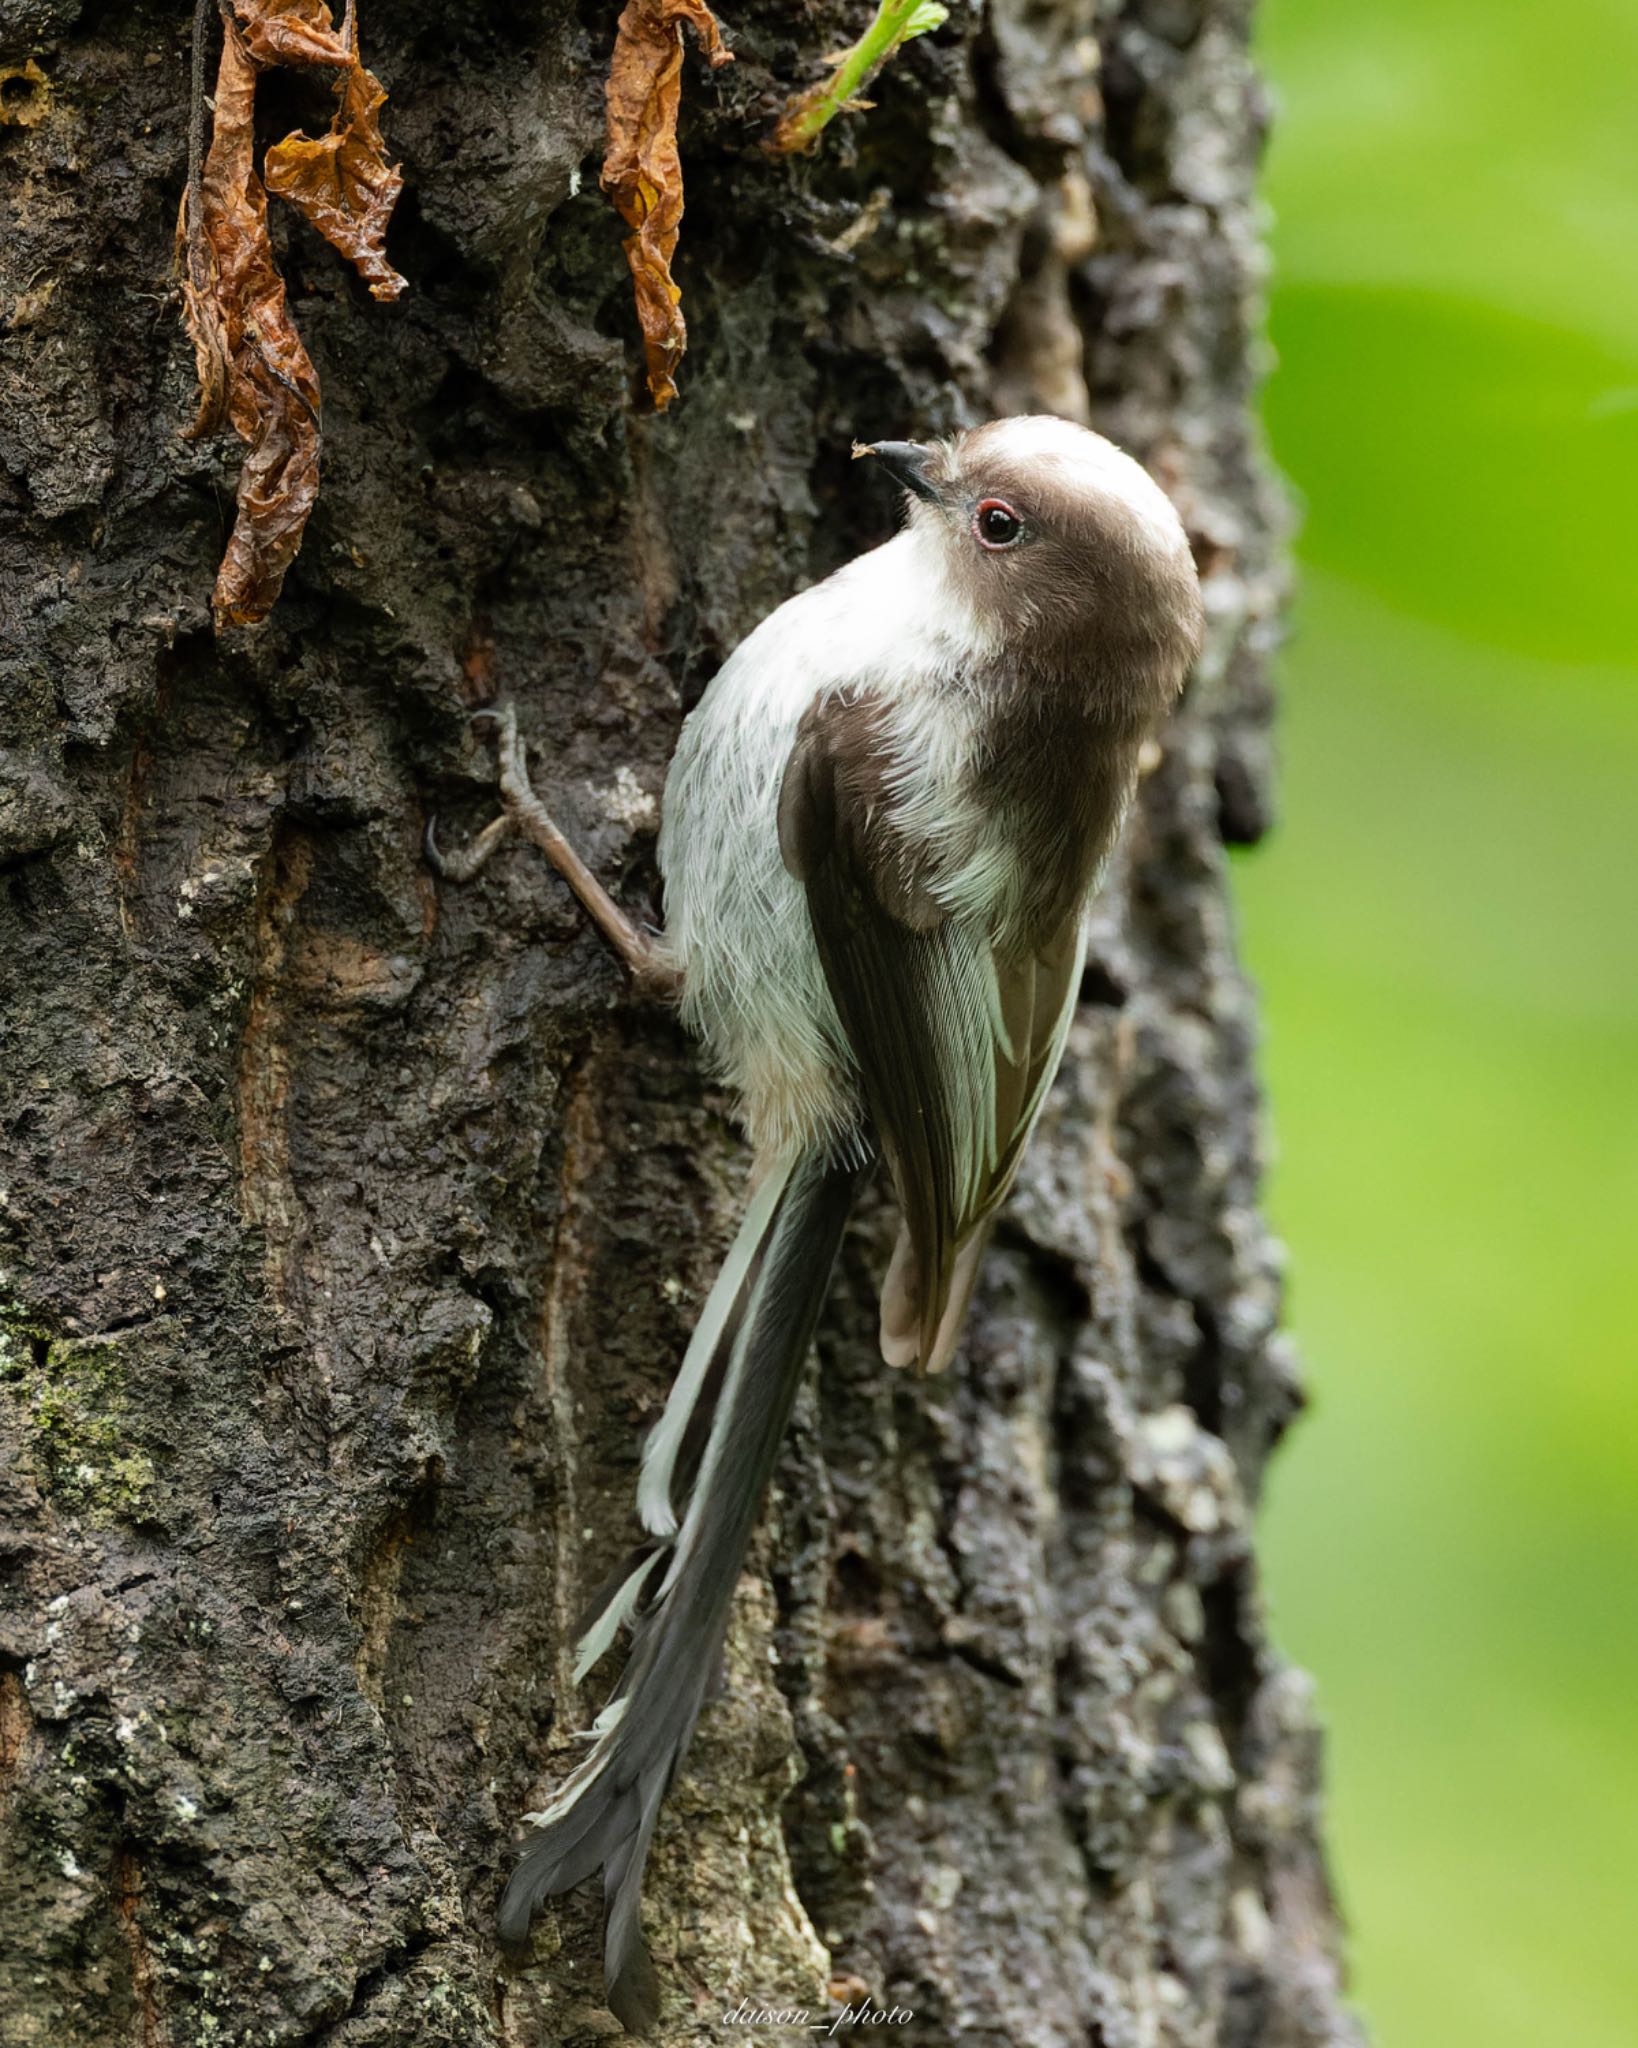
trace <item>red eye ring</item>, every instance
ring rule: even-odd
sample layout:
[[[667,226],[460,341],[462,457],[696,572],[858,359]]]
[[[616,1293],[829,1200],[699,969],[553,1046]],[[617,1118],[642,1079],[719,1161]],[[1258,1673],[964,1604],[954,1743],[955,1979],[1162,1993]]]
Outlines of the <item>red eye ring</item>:
[[[1016,543],[1023,533],[1023,520],[1013,507],[1005,501],[995,498],[986,498],[975,507],[972,522],[972,532],[979,545],[992,552],[1003,551]]]

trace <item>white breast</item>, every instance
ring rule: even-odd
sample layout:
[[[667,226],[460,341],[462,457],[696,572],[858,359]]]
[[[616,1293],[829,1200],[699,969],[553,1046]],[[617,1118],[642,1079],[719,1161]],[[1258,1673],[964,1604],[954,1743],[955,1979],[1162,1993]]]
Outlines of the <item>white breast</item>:
[[[684,725],[665,790],[659,858],[665,880],[667,940],[684,978],[683,1015],[704,1040],[718,1069],[740,1093],[745,1121],[758,1150],[781,1152],[846,1141],[858,1124],[859,1108],[846,1041],[823,977],[802,887],[785,869],[778,846],[777,811],[781,784],[801,716],[820,693],[854,686],[876,686],[904,704],[953,700],[952,680],[982,646],[976,623],[944,577],[938,537],[913,526],[777,609],[735,650]],[[921,717],[929,745],[915,795],[922,805],[936,805],[935,787],[960,770],[964,750],[953,731],[932,745],[933,723]]]

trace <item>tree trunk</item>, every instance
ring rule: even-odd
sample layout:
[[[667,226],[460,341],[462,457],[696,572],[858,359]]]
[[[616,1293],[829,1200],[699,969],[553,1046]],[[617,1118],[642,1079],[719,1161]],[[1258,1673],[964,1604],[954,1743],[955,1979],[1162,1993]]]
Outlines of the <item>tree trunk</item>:
[[[728,1111],[673,1021],[644,1007],[537,855],[513,844],[466,890],[435,882],[420,851],[428,814],[455,840],[493,814],[491,743],[469,707],[515,700],[559,814],[629,904],[651,895],[657,796],[680,719],[720,660],[769,607],[890,529],[889,494],[847,458],[852,435],[933,433],[998,411],[1049,408],[1089,418],[1147,460],[1183,509],[1208,576],[1211,640],[1103,897],[1072,1051],[989,1261],[962,1358],[932,1384],[881,1367],[871,1311],[891,1220],[880,1200],[856,1223],[734,1620],[728,1675],[663,1820],[645,1897],[672,2043],[733,2038],[723,2013],[874,1997],[920,2041],[1285,2048],[1352,2041],[1317,1830],[1317,1739],[1305,1682],[1271,1651],[1259,1606],[1249,1524],[1267,1455],[1301,1398],[1277,1324],[1278,1254],[1259,1219],[1253,1004],[1233,955],[1224,848],[1264,827],[1279,525],[1247,411],[1256,351],[1255,167],[1263,119],[1243,0],[961,0],[803,160],[762,152],[770,116],[869,15],[863,0],[747,0],[727,16],[736,64],[684,63],[683,398],[662,418],[647,402],[619,225],[596,186],[614,8],[364,0],[360,30],[409,184],[390,241],[411,293],[381,307],[288,211],[274,240],[325,395],[322,495],[271,625],[219,643],[208,606],[242,450],[230,436],[189,445],[194,361],[167,290],[187,131],[187,8],[138,0],[5,0],[0,7],[0,517],[6,746],[0,804],[5,1154],[0,1197],[0,2041],[60,2048],[465,2048],[604,2039],[595,1886],[547,1910],[525,1970],[500,1965],[492,1924],[519,1817],[559,1778],[596,1701],[570,1683],[569,1624],[629,1538],[635,1459],[732,1226],[746,1163]],[[267,137],[328,119],[324,75],[279,74],[264,91]],[[813,2039],[788,2018],[755,2038]]]

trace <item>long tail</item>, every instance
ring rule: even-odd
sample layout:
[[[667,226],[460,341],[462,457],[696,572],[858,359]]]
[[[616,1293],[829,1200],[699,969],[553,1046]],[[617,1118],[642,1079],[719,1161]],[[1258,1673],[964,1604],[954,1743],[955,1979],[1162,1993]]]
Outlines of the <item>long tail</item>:
[[[646,1445],[637,1498],[649,1539],[608,1589],[580,1645],[578,1677],[610,1646],[621,1622],[636,1616],[630,1655],[619,1685],[592,1728],[593,1746],[545,1810],[504,1893],[499,1918],[500,1939],[515,1950],[524,1944],[538,1903],[603,1869],[605,1890],[605,1974],[609,2007],[631,2032],[645,2032],[658,2017],[658,1983],[639,1925],[641,1879],[660,1806],[683,1757],[715,1672],[741,1564],[782,1439],[836,1253],[863,1168],[810,1156],[768,1177],[757,1191],[703,1311],[664,1413]]]

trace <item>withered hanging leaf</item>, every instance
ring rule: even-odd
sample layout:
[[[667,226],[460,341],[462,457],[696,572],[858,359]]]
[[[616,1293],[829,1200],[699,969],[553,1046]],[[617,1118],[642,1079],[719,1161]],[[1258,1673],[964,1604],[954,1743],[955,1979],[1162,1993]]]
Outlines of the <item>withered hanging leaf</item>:
[[[180,280],[184,323],[195,350],[200,402],[193,422],[181,432],[184,439],[195,440],[222,424],[226,416],[227,396],[232,367],[221,303],[219,270],[210,238],[200,223],[190,233],[191,190],[185,190],[179,209],[176,233],[176,267]]]
[[[644,339],[648,385],[657,410],[663,411],[677,394],[673,375],[686,349],[686,327],[671,270],[683,211],[683,186],[676,137],[685,22],[692,27],[714,69],[732,61],[714,16],[703,0],[628,0],[620,18],[606,91],[606,147],[601,184],[632,231],[623,244],[633,278],[638,315]]]
[[[294,205],[342,255],[352,262],[377,299],[391,301],[405,288],[405,280],[387,262],[384,249],[385,230],[403,183],[399,166],[387,164],[378,115],[387,95],[375,77],[357,61],[355,24],[350,10],[346,21],[350,62],[337,86],[339,105],[328,134],[316,140],[295,132],[268,150],[263,167],[267,189]]]
[[[345,36],[336,30],[327,0],[232,0],[234,12],[251,56],[262,66],[312,64],[346,66],[353,61]]]
[[[190,236],[183,308],[200,366],[202,400],[196,433],[226,416],[249,449],[238,478],[236,522],[216,580],[213,603],[218,626],[257,624],[269,614],[296,553],[318,489],[319,393],[316,375],[290,317],[268,235],[265,191],[253,164],[253,116],[256,69],[236,22],[224,19],[212,138],[203,169],[200,216]]]
[[[318,380],[288,311],[268,235],[266,189],[276,189],[354,263],[377,298],[394,299],[405,285],[385,259],[383,234],[403,179],[387,162],[378,117],[386,93],[358,60],[355,0],[349,0],[339,32],[324,0],[233,0],[222,16],[223,39],[210,147],[201,171],[195,158],[178,231],[184,317],[195,348],[201,396],[192,438],[228,419],[248,449],[238,480],[237,515],[212,598],[217,626],[258,624],[269,615],[296,554],[318,490],[320,441]],[[258,67],[280,63],[341,68],[338,111],[326,138],[292,135],[268,153],[265,185],[253,166],[253,111]]]

